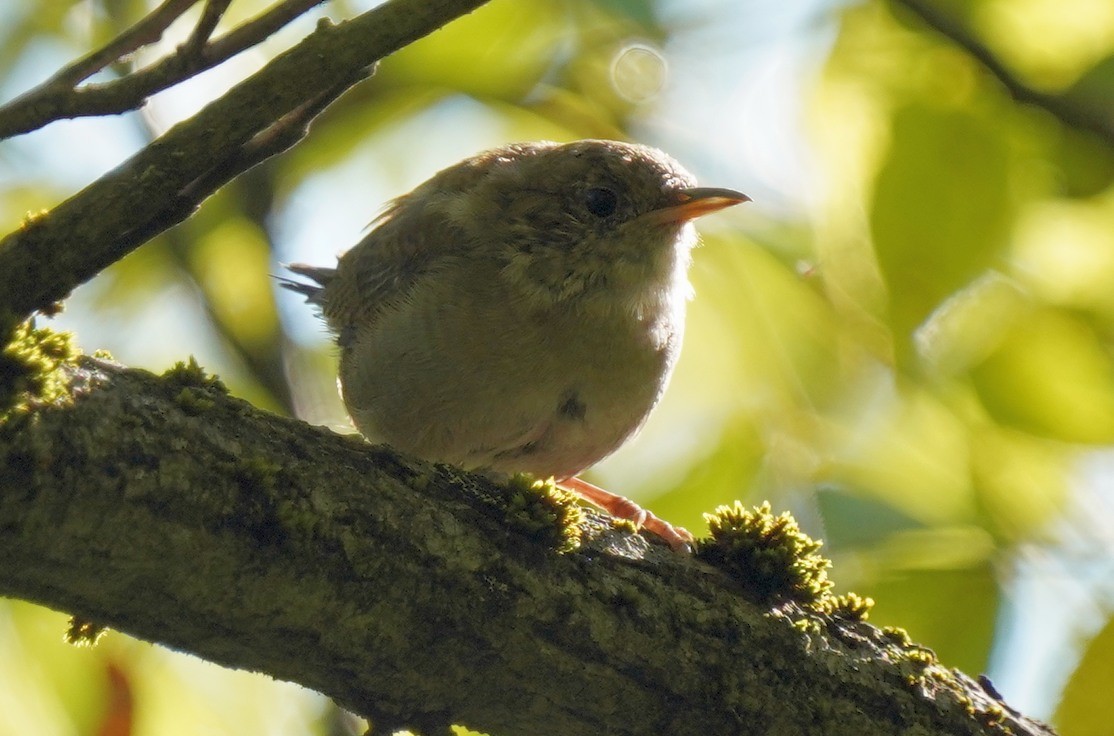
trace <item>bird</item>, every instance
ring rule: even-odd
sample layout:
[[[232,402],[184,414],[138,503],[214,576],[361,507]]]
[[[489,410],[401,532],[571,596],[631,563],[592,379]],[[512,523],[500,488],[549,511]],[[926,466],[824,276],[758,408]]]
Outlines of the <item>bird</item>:
[[[691,294],[688,272],[697,238],[692,220],[751,199],[732,189],[702,187],[674,158],[650,146],[613,140],[580,140],[566,143],[544,141],[512,144],[482,152],[444,169],[386,206],[363,239],[338,258],[335,268],[292,263],[287,269],[301,278],[281,281],[320,311],[339,347],[339,389],[355,428],[371,442],[388,444],[398,451],[502,479],[521,472],[549,479],[585,500],[664,539],[673,549],[687,550],[694,537],[625,498],[580,479],[578,475],[614,452],[640,430],[665,390],[680,354],[687,301]]]

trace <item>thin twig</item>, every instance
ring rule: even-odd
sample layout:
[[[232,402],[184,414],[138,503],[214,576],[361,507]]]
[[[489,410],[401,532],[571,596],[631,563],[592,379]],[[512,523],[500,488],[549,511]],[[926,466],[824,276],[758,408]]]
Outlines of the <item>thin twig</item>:
[[[65,67],[44,83],[26,95],[34,95],[45,88],[59,88],[71,90],[78,84],[110,64],[142,47],[159,41],[167,28],[188,9],[200,0],[165,0],[165,2],[137,23],[124,31],[107,44]]]
[[[187,53],[198,54],[207,43],[220,20],[230,4],[232,0],[207,0],[203,13],[190,37],[184,45]]]
[[[996,56],[993,51],[960,22],[929,0],[891,0],[896,4],[914,13],[928,26],[966,51],[999,81],[1013,99],[1020,103],[1032,105],[1047,111],[1067,126],[1095,134],[1114,149],[1114,118],[1097,113],[1073,102],[1063,95],[1049,94],[1035,89],[1025,83]]]
[[[305,137],[313,120],[347,89],[374,73],[374,67],[356,70],[351,77],[309,99],[248,140],[235,152],[182,190],[181,196],[188,201],[199,201],[221,187],[235,176],[252,168],[268,158],[288,150]]]
[[[286,0],[240,26],[216,38],[206,48],[206,59],[225,59],[273,34],[293,20],[317,5],[322,4],[326,0]]]
[[[119,79],[100,84],[89,84],[73,90],[72,85],[43,84],[0,107],[0,139],[29,132],[61,119],[123,113],[140,107],[151,95],[169,88],[258,44],[298,17],[326,0],[286,0],[216,39],[199,50],[191,50],[185,44],[175,53]]]

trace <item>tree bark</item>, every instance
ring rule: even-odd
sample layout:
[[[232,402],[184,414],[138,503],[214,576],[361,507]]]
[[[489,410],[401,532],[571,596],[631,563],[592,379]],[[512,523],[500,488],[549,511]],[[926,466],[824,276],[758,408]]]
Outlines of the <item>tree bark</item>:
[[[159,376],[84,357],[68,372],[73,398],[8,417],[0,436],[0,593],[41,603],[231,667],[250,669],[317,689],[385,729],[410,725],[429,735],[456,723],[495,734],[854,734],[1047,734],[1051,731],[1011,710],[987,687],[947,668],[899,634],[785,605],[764,610],[745,601],[730,577],[692,557],[675,554],[592,516],[581,550],[563,555],[511,512],[513,492],[485,480],[255,409],[190,369]]]

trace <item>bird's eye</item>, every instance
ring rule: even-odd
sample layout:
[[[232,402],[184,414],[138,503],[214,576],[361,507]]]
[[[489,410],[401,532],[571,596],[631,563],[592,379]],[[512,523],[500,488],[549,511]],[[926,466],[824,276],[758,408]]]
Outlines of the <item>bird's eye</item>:
[[[585,206],[589,212],[601,218],[610,216],[616,211],[618,203],[618,198],[614,191],[603,188],[589,188],[585,193]]]

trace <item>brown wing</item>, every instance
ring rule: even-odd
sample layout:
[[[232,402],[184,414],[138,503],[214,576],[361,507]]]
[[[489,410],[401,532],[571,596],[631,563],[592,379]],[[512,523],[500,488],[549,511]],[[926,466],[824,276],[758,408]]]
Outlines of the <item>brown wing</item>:
[[[321,287],[293,284],[286,287],[307,295],[310,302],[320,305],[326,319],[343,344],[357,327],[373,322],[384,307],[406,296],[410,289],[446,257],[469,249],[469,237],[484,237],[483,228],[472,227],[468,234],[456,222],[464,215],[480,222],[502,217],[505,203],[485,189],[483,180],[499,169],[514,169],[513,163],[517,158],[553,148],[555,143],[515,144],[485,152],[443,170],[408,194],[394,200],[374,223],[374,229],[359,243],[341,256],[335,270],[298,266],[290,269],[316,281]]]
[[[393,202],[368,235],[355,246],[340,257],[335,273],[325,283],[322,303],[323,313],[333,330],[341,336],[358,326],[373,321],[384,307],[406,296],[410,289],[446,254],[460,249],[463,245],[464,234],[434,208],[414,199],[416,192]]]

